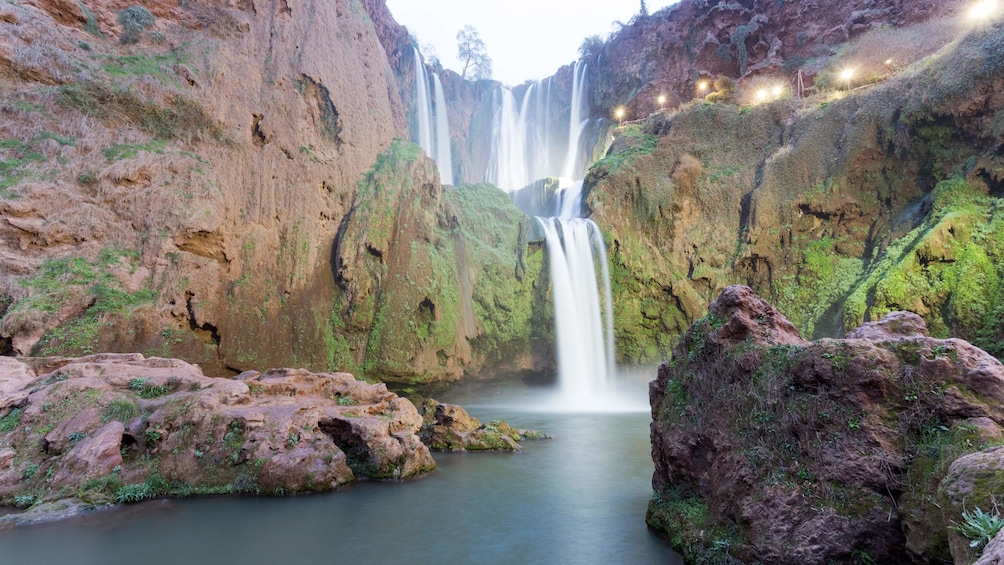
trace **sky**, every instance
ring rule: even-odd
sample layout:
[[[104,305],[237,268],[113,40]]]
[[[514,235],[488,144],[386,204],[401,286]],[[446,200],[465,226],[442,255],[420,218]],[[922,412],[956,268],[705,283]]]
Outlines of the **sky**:
[[[599,34],[604,40],[614,28],[613,21],[627,22],[639,12],[640,0],[385,0],[398,23],[405,25],[418,39],[427,59],[432,55],[437,56],[445,68],[459,72],[462,67],[457,58],[456,34],[466,23],[474,26],[478,31],[493,62],[493,79],[514,87],[529,79],[537,80],[552,75],[560,67],[578,59],[578,48],[586,37]],[[677,0],[646,0],[648,11],[652,13],[670,4],[675,4]]]

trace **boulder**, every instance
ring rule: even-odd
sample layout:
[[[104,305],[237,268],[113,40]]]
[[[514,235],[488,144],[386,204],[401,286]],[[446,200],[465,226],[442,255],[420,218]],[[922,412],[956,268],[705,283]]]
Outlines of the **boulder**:
[[[949,527],[959,513],[943,515],[941,509],[964,497],[966,472],[949,473],[952,462],[998,438],[1004,418],[1004,366],[994,357],[962,340],[928,338],[922,321],[914,314],[898,312],[851,332],[846,339],[803,340],[788,320],[746,286],[728,287],[709,307],[709,315],[693,323],[674,350],[672,361],[662,365],[650,387],[655,497],[646,516],[650,526],[668,533],[689,562],[720,556],[723,549],[736,561],[784,564],[921,561],[934,562],[949,559]],[[981,453],[981,469],[992,466]]]
[[[248,493],[277,494],[331,490],[357,478],[406,479],[420,476],[436,468],[429,450],[416,436],[422,420],[412,403],[387,390],[385,385],[360,382],[348,373],[313,373],[300,369],[276,369],[264,373],[246,372],[235,379],[207,378],[197,366],[175,359],[148,358],[134,355],[98,355],[55,362],[53,371],[23,382],[21,390],[9,385],[0,396],[0,406],[11,406],[11,398],[19,398],[19,407],[0,412],[9,424],[0,429],[0,504],[40,508],[84,508],[73,501],[95,505],[192,494]],[[0,518],[0,528],[28,520],[13,514]],[[36,509],[27,515],[36,520],[41,513]]]
[[[424,415],[422,427],[419,434],[423,441],[433,450],[458,452],[473,451],[521,451],[522,447],[518,442],[525,439],[549,439],[548,435],[532,430],[515,429],[505,421],[496,420],[483,424],[477,419],[471,416],[459,405],[440,403],[432,399],[427,399],[423,405]]]

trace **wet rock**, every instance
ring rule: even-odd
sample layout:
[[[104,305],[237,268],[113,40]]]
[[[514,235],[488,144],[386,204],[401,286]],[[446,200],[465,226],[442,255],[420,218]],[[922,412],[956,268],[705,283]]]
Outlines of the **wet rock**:
[[[516,429],[504,421],[496,420],[483,424],[477,419],[471,416],[459,405],[440,403],[432,399],[427,399],[423,405],[424,414],[422,427],[419,433],[423,441],[433,450],[458,452],[473,451],[519,451],[523,449],[518,442],[527,439],[550,439],[547,435],[537,431]]]
[[[102,355],[48,362],[57,368],[0,395],[0,406],[10,406],[9,397],[21,398],[19,407],[1,411],[0,445],[8,446],[0,456],[0,504],[21,506],[63,508],[62,502],[80,500],[95,505],[192,494],[237,493],[285,494],[333,489],[357,478],[406,479],[422,475],[436,468],[428,448],[416,437],[422,420],[412,403],[388,391],[385,385],[360,382],[348,373],[312,373],[298,368],[244,373],[240,379],[206,378],[198,367],[176,359],[146,358],[139,355]],[[23,520],[14,515],[0,519],[0,528]]]

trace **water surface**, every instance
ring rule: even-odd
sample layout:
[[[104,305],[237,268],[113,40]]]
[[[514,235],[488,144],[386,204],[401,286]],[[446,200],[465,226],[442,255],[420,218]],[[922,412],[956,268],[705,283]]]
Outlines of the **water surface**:
[[[517,427],[541,429],[554,435],[551,441],[525,442],[526,451],[516,454],[434,454],[440,468],[432,476],[405,483],[360,482],[333,493],[292,497],[237,497],[155,501],[97,513],[63,522],[0,532],[0,554],[4,563],[67,564],[281,563],[285,564],[332,563],[390,564],[438,563],[645,564],[682,563],[665,540],[648,530],[644,522],[652,472],[646,412],[592,414],[517,412],[510,403],[479,390],[478,396],[490,404],[467,404],[471,414],[483,420],[505,418]],[[472,400],[460,391],[447,399]]]

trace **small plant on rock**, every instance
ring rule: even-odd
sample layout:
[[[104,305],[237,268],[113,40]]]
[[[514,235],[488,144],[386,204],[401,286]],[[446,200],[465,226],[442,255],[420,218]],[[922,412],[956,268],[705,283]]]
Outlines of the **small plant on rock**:
[[[977,507],[972,512],[964,510],[961,523],[953,523],[952,529],[960,533],[967,538],[971,540],[969,545],[973,548],[981,548],[994,538],[1004,525],[1004,519],[996,512],[991,513],[985,512]]]

